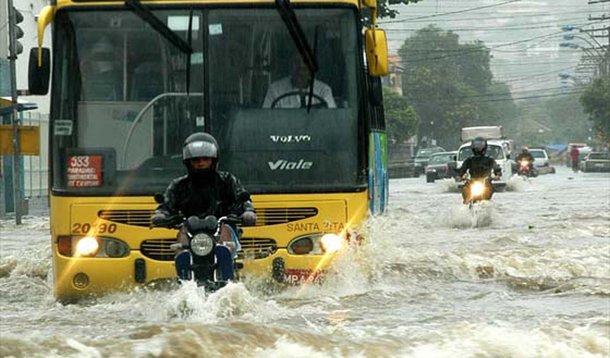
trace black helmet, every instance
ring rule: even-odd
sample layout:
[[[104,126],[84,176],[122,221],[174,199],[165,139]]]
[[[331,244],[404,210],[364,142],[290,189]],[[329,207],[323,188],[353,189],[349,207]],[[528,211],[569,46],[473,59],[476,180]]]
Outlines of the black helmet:
[[[480,137],[477,137],[472,140],[472,144],[471,144],[474,155],[480,156],[484,154],[485,154],[487,147],[487,142],[484,138]]]
[[[208,158],[212,158],[218,161],[218,143],[212,135],[203,132],[199,132],[190,135],[185,141],[183,147],[183,152],[182,157],[183,161],[194,158],[204,157]]]

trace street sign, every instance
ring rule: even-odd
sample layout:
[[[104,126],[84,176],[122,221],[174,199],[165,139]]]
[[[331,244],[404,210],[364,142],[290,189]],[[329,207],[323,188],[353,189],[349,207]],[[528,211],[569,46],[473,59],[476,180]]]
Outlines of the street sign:
[[[40,130],[38,126],[19,126],[19,135],[20,147],[19,149],[20,155],[40,155]],[[13,125],[0,125],[0,155],[10,155],[14,154],[13,145]]]

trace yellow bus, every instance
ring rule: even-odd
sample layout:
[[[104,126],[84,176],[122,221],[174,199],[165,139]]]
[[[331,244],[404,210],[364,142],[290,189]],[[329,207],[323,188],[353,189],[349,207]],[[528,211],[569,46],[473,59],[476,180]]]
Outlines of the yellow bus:
[[[383,212],[387,198],[387,169],[386,146],[380,78],[387,70],[387,51],[384,31],[375,28],[375,1],[343,0],[268,1],[264,0],[183,0],[128,1],[55,0],[38,17],[39,45],[46,27],[52,25],[53,51],[39,47],[30,53],[30,94],[45,94],[50,89],[50,215],[55,297],[61,302],[135,287],[176,276],[171,247],[177,232],[168,229],[148,227],[156,205],[152,195],[163,191],[171,180],[186,173],[181,158],[182,143],[188,135],[202,130],[213,134],[220,144],[220,169],[234,173],[251,193],[258,217],[257,226],[244,228],[240,258],[244,264],[241,276],[253,275],[291,284],[315,280],[333,260],[320,241],[323,234],[351,238],[368,215]],[[264,103],[271,84],[290,76],[290,58],[296,54],[307,67],[310,81],[306,92],[300,94],[301,105],[295,108]],[[321,101],[315,88],[318,80],[332,96]]]

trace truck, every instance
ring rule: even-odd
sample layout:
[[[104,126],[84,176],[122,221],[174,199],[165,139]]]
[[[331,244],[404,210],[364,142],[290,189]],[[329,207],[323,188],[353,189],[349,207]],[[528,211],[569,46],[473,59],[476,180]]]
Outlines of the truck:
[[[513,168],[511,156],[514,145],[512,140],[505,138],[502,126],[476,126],[474,127],[465,127],[461,129],[461,139],[462,143],[459,148],[456,160],[457,168],[460,168],[464,161],[473,155],[471,148],[471,143],[474,138],[478,137],[482,137],[486,139],[488,145],[486,154],[495,160],[502,169],[502,174],[499,180],[492,181],[495,191],[502,191],[506,188],[507,180],[513,175]],[[459,183],[458,186],[461,187],[464,183]]]

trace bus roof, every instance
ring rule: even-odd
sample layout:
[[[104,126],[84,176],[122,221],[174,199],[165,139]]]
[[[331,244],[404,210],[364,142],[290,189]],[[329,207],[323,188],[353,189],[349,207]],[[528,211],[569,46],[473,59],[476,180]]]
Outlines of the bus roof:
[[[199,4],[203,5],[210,4],[218,5],[223,3],[228,4],[259,4],[263,5],[274,4],[274,0],[142,0],[142,4],[153,5],[182,4],[186,5]],[[109,6],[124,5],[126,0],[56,0],[51,2],[56,3],[58,8],[65,7],[84,7],[96,5],[97,6]],[[358,6],[358,0],[291,0],[291,3],[323,3],[327,4],[332,3],[346,3]]]

